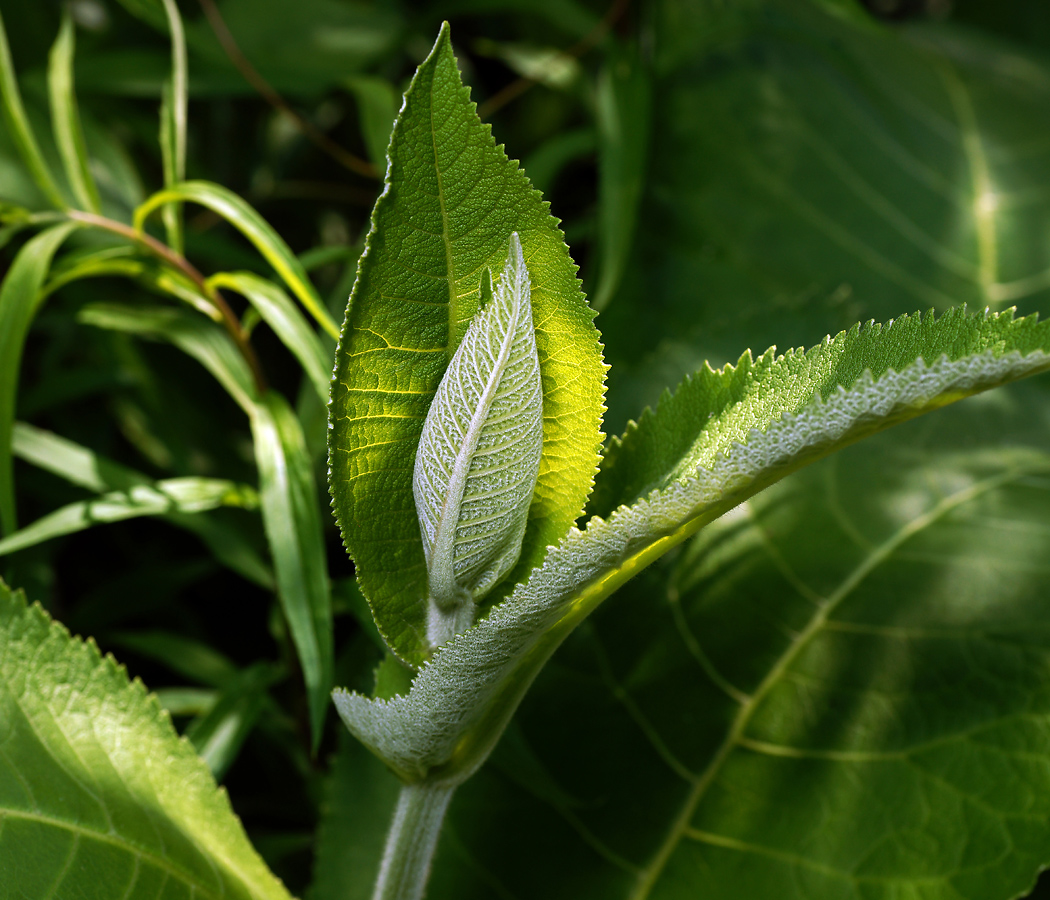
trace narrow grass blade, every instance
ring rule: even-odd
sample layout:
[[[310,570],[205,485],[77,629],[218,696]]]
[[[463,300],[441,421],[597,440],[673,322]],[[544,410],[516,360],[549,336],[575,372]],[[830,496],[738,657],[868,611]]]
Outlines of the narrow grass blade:
[[[139,632],[121,632],[107,635],[107,641],[164,665],[172,671],[194,682],[217,688],[225,688],[238,676],[238,669],[232,661],[209,645],[168,631],[143,631]]]
[[[51,227],[28,241],[18,253],[0,287],[0,535],[8,534],[16,529],[16,518],[11,451],[11,442],[21,361],[24,343],[29,326],[37,307],[40,293],[54,254],[60,245],[77,226],[71,222]]]
[[[612,52],[599,80],[597,99],[599,150],[599,205],[598,228],[600,265],[598,282],[591,305],[599,311],[606,307],[618,288],[630,258],[644,182],[650,136],[651,83],[649,75],[639,53],[617,48]]]
[[[333,653],[332,608],[320,514],[320,505],[311,462],[298,420],[281,395],[269,392],[255,408],[251,418],[255,452],[260,476],[260,496],[264,523],[273,556],[280,600],[299,658],[307,688],[314,747],[319,743],[333,678]]]
[[[257,403],[257,394],[251,371],[230,337],[221,327],[184,309],[136,307],[113,304],[93,304],[83,308],[77,319],[84,324],[137,335],[144,338],[172,343],[203,364],[216,378],[244,410],[250,414]]]
[[[260,483],[260,504],[275,569],[278,593],[300,660],[307,688],[314,745],[319,741],[333,676],[333,646],[331,602],[318,495],[310,459],[298,420],[281,396],[272,392],[259,399],[248,367],[227,334],[213,323],[180,309],[147,309],[98,304],[81,310],[80,321],[174,344],[206,366],[250,416]]]
[[[281,237],[246,201],[225,187],[205,181],[189,181],[167,188],[151,196],[135,213],[134,222],[136,228],[141,230],[147,218],[153,211],[170,203],[191,202],[205,206],[225,219],[249,239],[328,334],[337,339],[340,331],[329,314],[301,263]]]
[[[355,75],[346,80],[357,104],[360,129],[371,161],[380,173],[384,173],[387,165],[387,150],[400,99],[394,87],[387,79],[375,76]]]
[[[27,118],[18,87],[2,17],[0,12],[0,103],[10,136],[32,177],[46,199],[57,209],[66,209],[67,205],[40,150]]]
[[[282,289],[268,280],[248,272],[219,273],[208,279],[209,286],[216,288],[228,288],[242,294],[292,353],[296,356],[323,404],[327,404],[331,377],[332,361],[323,344],[292,300]]]
[[[185,735],[193,744],[215,778],[220,782],[238,754],[267,702],[267,690],[280,676],[280,670],[270,663],[256,663],[235,675],[221,692],[216,703],[201,717],[193,722],[186,730]]]
[[[161,295],[175,297],[217,322],[221,322],[222,315],[209,298],[205,297],[194,282],[182,272],[167,265],[158,263],[155,258],[145,255],[138,247],[128,244],[68,253],[53,269],[50,278],[42,290],[43,298],[67,284],[85,278],[117,276],[136,280],[143,286]]]
[[[83,446],[53,433],[22,422],[16,422],[14,426],[12,448],[14,455],[71,483],[100,494],[150,484],[152,480],[149,476],[112,461]],[[275,589],[273,573],[251,544],[237,529],[206,514],[174,512],[160,515],[165,521],[195,535],[210,551],[216,560],[237,574],[267,590]]]
[[[123,491],[109,492],[98,498],[69,504],[0,540],[0,557],[57,537],[81,531],[94,526],[142,516],[155,516],[173,513],[197,513],[225,506],[252,508],[258,503],[254,488],[219,479],[186,477],[161,480],[148,485],[138,485]]]
[[[171,42],[172,67],[170,80],[163,87],[160,119],[160,143],[165,187],[169,188],[185,179],[185,168],[187,121],[188,75],[186,44],[182,20],[175,0],[163,0]],[[162,214],[169,246],[181,254],[183,247],[181,204],[172,204],[165,207]]]
[[[67,8],[63,14],[58,36],[51,50],[48,69],[48,84],[52,123],[56,142],[68,180],[77,201],[84,210],[99,213],[101,206],[98,190],[90,170],[90,165],[76,101],[73,68],[75,48],[75,29],[71,15]]]

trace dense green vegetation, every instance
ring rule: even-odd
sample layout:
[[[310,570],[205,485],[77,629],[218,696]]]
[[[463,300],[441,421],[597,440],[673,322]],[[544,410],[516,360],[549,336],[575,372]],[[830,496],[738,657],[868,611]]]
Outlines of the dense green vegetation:
[[[370,896],[401,779],[455,785],[427,897],[864,897],[1009,898],[1029,893],[1050,857],[1050,625],[1043,590],[1050,529],[1050,399],[1044,375],[908,422],[904,420],[1047,368],[1050,273],[1050,71],[1047,12],[1036,2],[866,9],[850,0],[385,3],[269,0],[78,0],[65,7],[0,2],[6,45],[0,57],[0,681],[0,897],[288,896],[322,900]],[[544,451],[518,565],[481,602],[482,623],[436,655],[424,637],[427,572],[411,494],[414,446],[449,357],[503,271],[512,232],[522,235],[544,392]],[[148,693],[70,633],[91,638],[157,695]],[[404,90],[422,62],[394,133],[386,191],[387,145]]]

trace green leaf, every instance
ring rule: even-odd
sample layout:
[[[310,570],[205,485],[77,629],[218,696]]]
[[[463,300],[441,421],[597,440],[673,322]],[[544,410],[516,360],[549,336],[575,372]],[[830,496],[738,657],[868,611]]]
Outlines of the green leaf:
[[[509,575],[507,587],[541,561],[547,546],[560,538],[579,514],[591,485],[600,439],[604,369],[592,313],[584,301],[556,220],[515,163],[509,161],[479,120],[461,82],[446,26],[409,88],[391,140],[387,187],[377,203],[338,350],[330,411],[330,478],[335,510],[362,587],[386,640],[403,659],[417,665],[429,654],[425,639],[426,563],[413,501],[411,466],[426,415],[446,367],[476,311],[483,271],[501,271],[510,234],[518,232],[532,283],[532,307],[544,393],[544,443],[539,476],[518,566]]]
[[[507,263],[495,291],[483,280],[483,303],[443,376],[426,418],[415,459],[413,490],[428,569],[428,640],[435,649],[473,623],[474,607],[512,569],[518,560],[539,466],[543,436],[543,398],[530,298],[530,280],[517,234],[512,232]]]
[[[221,780],[237,756],[268,700],[267,690],[280,676],[280,671],[271,663],[257,663],[236,674],[225,687],[212,707],[186,729],[185,733],[217,780]]]
[[[273,283],[250,272],[218,273],[208,278],[208,286],[215,288],[229,288],[245,296],[262,318],[299,361],[323,404],[328,402],[332,361],[321,340],[309,325],[293,302],[283,290]]]
[[[259,479],[260,506],[274,564],[278,595],[299,657],[307,689],[314,745],[319,741],[332,683],[333,647],[331,604],[318,495],[311,462],[297,418],[281,396],[272,392],[259,399],[249,368],[226,332],[211,322],[181,309],[123,307],[113,304],[94,304],[83,308],[78,318],[85,323],[172,343],[203,364],[250,416]]]
[[[314,748],[320,740],[333,680],[333,640],[331,600],[317,490],[311,462],[298,420],[281,396],[270,391],[255,408],[251,416],[254,448],[260,476],[260,494],[264,523],[274,561],[280,600],[298,655],[307,689]]]
[[[646,170],[648,148],[651,138],[651,77],[638,52],[616,46],[602,71],[597,90],[597,108],[599,164],[599,279],[591,303],[596,310],[603,310],[617,291],[632,252]]]
[[[188,86],[188,69],[186,44],[182,20],[175,0],[163,0],[164,10],[171,39],[171,75],[162,92],[160,139],[165,188],[169,188],[185,180]],[[182,253],[183,243],[180,204],[171,204],[164,207],[162,214],[169,246],[177,252]]]
[[[226,657],[207,644],[167,631],[150,631],[146,632],[121,632],[107,635],[107,641],[158,662],[186,678],[212,687],[223,688],[230,684],[238,675],[238,668]]]
[[[149,484],[153,481],[149,476],[114,462],[72,441],[22,422],[15,422],[11,447],[14,455],[65,480],[100,494]],[[266,589],[273,590],[275,585],[272,571],[238,530],[199,513],[168,513],[160,515],[164,520],[197,536],[209,549],[218,561],[236,573]]]
[[[384,846],[386,828],[398,798],[399,783],[382,764],[363,747],[344,732],[325,789],[321,819],[317,834],[313,881],[306,900],[370,900]]]
[[[1049,74],[1044,56],[944,22],[903,29],[883,27],[856,3],[853,17],[831,14],[826,4],[785,0],[684,8],[673,0],[662,0],[653,9],[653,120],[660,128],[653,140],[636,246],[616,301],[602,313],[601,325],[611,370],[609,428],[615,430],[709,358],[714,366],[736,359],[741,347],[809,345],[821,336],[871,318],[882,321],[912,309],[1019,305],[1020,312],[1046,311],[1050,292],[1050,204],[1041,189],[1050,177],[1050,156],[1022,150],[1046,142],[1050,97],[1033,85]]]
[[[714,428],[712,441],[700,440],[667,471],[655,489],[629,507],[620,505],[607,519],[592,518],[584,531],[573,530],[504,604],[436,654],[432,663],[420,671],[409,694],[387,702],[337,690],[335,703],[347,727],[408,782],[428,778],[455,783],[470,776],[486,758],[529,685],[555,648],[602,600],[654,560],[750,496],[810,462],[877,431],[978,392],[1050,368],[1050,323],[1038,323],[1034,316],[1014,321],[1010,313],[969,316],[959,309],[940,318],[904,318],[884,328],[857,329],[827,341],[802,359],[834,359],[837,372],[854,372],[850,388],[832,380],[825,395],[811,390],[797,411],[776,407],[738,432]],[[770,395],[778,393],[778,374],[791,367],[794,356],[775,363],[766,381]],[[915,359],[896,372],[883,361]],[[858,339],[870,330],[876,336],[869,340]],[[746,410],[749,397],[738,404]]]
[[[861,380],[899,380],[913,361],[922,359],[931,372],[951,360],[1016,353],[1026,356],[1045,346],[1046,323],[1037,323],[1037,317],[1015,320],[1012,312],[970,316],[960,307],[935,320],[933,313],[901,317],[884,326],[873,323],[844,332],[805,352],[795,349],[778,358],[772,348],[755,361],[747,351],[736,365],[714,370],[707,366],[681,384],[673,395],[665,394],[655,412],[646,408],[638,423],[631,422],[623,436],[609,441],[588,512],[605,517],[621,504],[629,505],[659,488],[665,488],[692,472],[710,468],[737,443],[748,443],[753,429],[766,430],[781,417],[799,415],[818,398],[831,401],[838,391],[858,385]],[[942,399],[945,404],[959,398],[953,392]],[[1030,362],[1036,370],[1041,365],[1034,356]]]
[[[0,758],[0,822],[3,826],[0,859],[6,893],[26,897],[70,897],[88,890],[94,896],[138,898],[245,897],[288,900],[289,895],[252,848],[227,799],[188,742],[177,736],[158,704],[109,657],[102,658],[94,645],[73,638],[38,607],[27,608],[24,599],[0,583],[0,721],[4,722],[3,753]]]
[[[90,170],[90,163],[79,118],[74,85],[73,63],[75,48],[75,30],[71,15],[67,8],[63,13],[59,34],[52,48],[48,68],[48,85],[53,129],[57,146],[69,182],[77,201],[84,210],[99,213],[101,205],[98,190]]]
[[[1050,659],[1045,594],[1050,431],[1030,414],[1045,392],[1028,384],[986,395],[853,447],[782,482],[701,531],[672,565],[655,566],[623,589],[565,644],[514,720],[542,778],[501,745],[486,768],[459,790],[449,824],[462,846],[438,858],[428,897],[496,896],[492,883],[510,886],[514,896],[582,900],[612,897],[784,900],[837,897],[1003,900],[1028,895],[1050,840],[1047,721],[1050,710],[1042,672]]]
[[[0,285],[0,534],[8,534],[16,529],[16,518],[11,450],[12,433],[21,360],[26,335],[39,302],[40,293],[54,254],[62,243],[77,226],[72,223],[63,223],[47,230],[34,237],[22,247]]]
[[[0,539],[0,557],[60,536],[75,533],[98,525],[143,516],[156,516],[174,513],[197,513],[225,506],[253,508],[259,504],[255,489],[226,480],[197,477],[183,477],[167,479],[137,486],[121,491],[108,493],[94,499],[71,503]]]
[[[78,315],[79,322],[97,327],[128,333],[148,339],[172,343],[204,365],[243,409],[251,415],[257,403],[257,393],[251,371],[229,335],[218,325],[186,310],[160,307],[139,307],[99,303],[85,306]]]
[[[67,205],[53,178],[50,169],[39,148],[26,115],[13,66],[2,15],[0,13],[0,103],[10,136],[36,184],[50,203],[58,209],[65,209]]]
[[[398,94],[394,87],[388,80],[374,76],[358,75],[348,79],[347,84],[357,104],[361,132],[368,151],[368,156],[379,172],[384,172],[387,164],[387,150],[390,140],[391,132],[398,110]]]
[[[152,211],[167,204],[179,202],[193,202],[204,206],[219,215],[240,231],[250,241],[284,281],[320,325],[333,337],[338,337],[339,331],[318,295],[302,265],[282,238],[246,201],[225,187],[204,181],[190,181],[167,188],[151,196],[135,212],[134,225],[139,231]]]

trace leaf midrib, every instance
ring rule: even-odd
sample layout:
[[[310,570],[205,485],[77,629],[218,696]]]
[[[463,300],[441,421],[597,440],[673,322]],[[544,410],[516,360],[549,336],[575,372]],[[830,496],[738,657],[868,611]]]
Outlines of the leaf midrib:
[[[450,358],[454,335],[459,323],[458,306],[459,299],[454,276],[453,259],[453,250],[450,235],[450,225],[445,203],[444,178],[439,162],[434,116],[435,98],[435,80],[432,76],[430,84],[430,131],[434,156],[434,167],[437,183],[437,197],[442,224],[442,240],[445,248],[447,272],[446,279],[448,294],[448,326],[445,350],[446,356]]]
[[[853,591],[862,582],[897,549],[913,537],[955,509],[990,491],[1030,474],[1048,471],[1049,467],[1046,463],[1016,468],[975,484],[964,490],[943,499],[932,509],[908,523],[872,551],[841,583],[816,611],[810,622],[788,645],[756,689],[742,705],[722,744],[694,784],[665,838],[649,865],[644,868],[627,900],[646,900],[683,836],[687,835],[696,810],[729,757],[741,744],[752,717],[767,696],[815,635],[822,630],[828,618]]]

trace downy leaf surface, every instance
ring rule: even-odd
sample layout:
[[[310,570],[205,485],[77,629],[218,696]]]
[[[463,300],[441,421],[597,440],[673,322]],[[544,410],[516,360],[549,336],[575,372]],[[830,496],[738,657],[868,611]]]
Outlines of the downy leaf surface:
[[[599,447],[605,369],[598,339],[558,225],[541,198],[479,120],[460,78],[446,26],[413,80],[393,131],[385,191],[377,202],[337,353],[330,411],[330,478],[336,516],[383,636],[400,657],[416,665],[426,658],[426,563],[412,493],[412,466],[425,418],[444,371],[478,307],[483,272],[502,270],[511,232],[518,232],[531,279],[532,308],[544,395],[543,456],[520,559],[502,592],[541,561],[548,545],[562,537],[580,513],[591,486]]]
[[[437,654],[433,662],[421,670],[408,694],[386,701],[337,690],[334,701],[347,727],[408,782],[426,777],[455,783],[469,776],[486,758],[535,675],[569,632],[620,585],[696,531],[758,491],[811,461],[882,429],[980,391],[1050,368],[1050,325],[1031,317],[1015,321],[1010,313],[967,315],[961,309],[934,321],[932,316],[897,321],[899,342],[888,327],[882,340],[853,343],[845,333],[821,346],[845,348],[838,367],[862,373],[851,386],[815,396],[794,414],[777,410],[737,438],[728,429],[724,446],[705,457],[702,441],[688,464],[674,465],[657,488],[629,507],[620,506],[606,519],[593,518],[583,532],[573,529],[511,598]],[[871,375],[885,355],[907,348],[903,338],[912,335],[915,361],[897,371],[887,367],[877,380]]]
[[[175,733],[169,718],[138,681],[132,683],[111,656],[103,658],[94,644],[74,638],[37,606],[27,607],[24,598],[0,582],[0,722],[4,731],[0,759],[0,883],[8,896],[145,900],[189,897],[289,900],[289,894],[256,854],[230,804],[189,742]]]
[[[426,418],[415,460],[413,489],[428,568],[428,639],[435,647],[473,623],[474,604],[492,589],[517,562],[536,481],[543,441],[543,399],[530,299],[530,282],[517,233],[512,233],[506,266],[494,291],[483,281],[482,294],[490,295],[476,315],[442,379]]]

